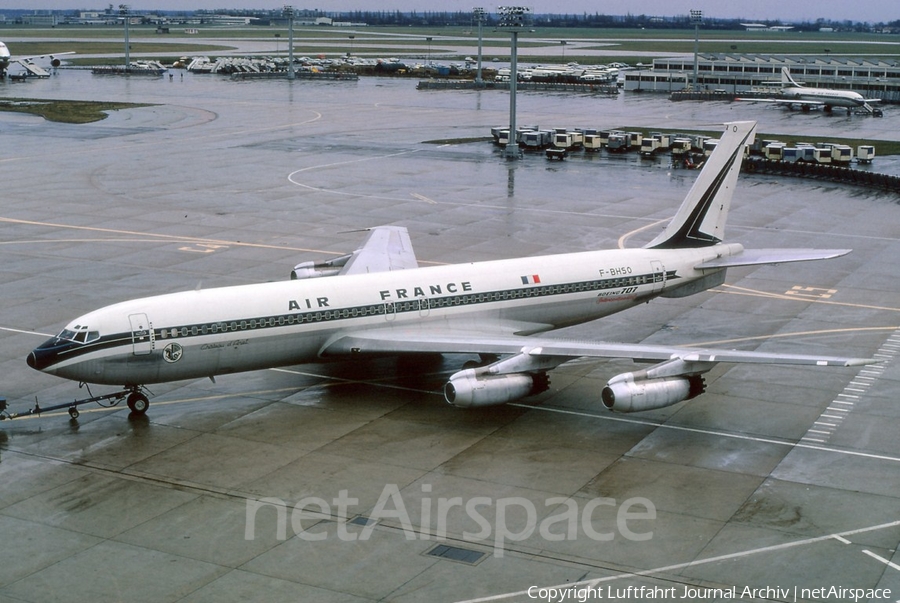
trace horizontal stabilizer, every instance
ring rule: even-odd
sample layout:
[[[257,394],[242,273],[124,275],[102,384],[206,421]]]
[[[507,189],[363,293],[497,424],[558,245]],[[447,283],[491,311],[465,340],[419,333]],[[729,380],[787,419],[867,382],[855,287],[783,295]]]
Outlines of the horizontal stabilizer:
[[[784,249],[775,248],[771,249],[746,249],[737,255],[718,258],[706,261],[696,266],[696,270],[709,269],[716,269],[732,267],[771,264],[830,259],[849,254],[850,249]]]

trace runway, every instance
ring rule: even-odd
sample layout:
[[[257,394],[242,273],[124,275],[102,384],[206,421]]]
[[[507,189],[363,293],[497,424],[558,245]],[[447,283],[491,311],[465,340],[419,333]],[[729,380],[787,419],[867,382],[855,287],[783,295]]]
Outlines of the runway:
[[[739,181],[727,229],[728,240],[750,247],[853,248],[851,255],[824,262],[731,269],[725,285],[685,299],[662,299],[602,321],[562,330],[559,337],[876,357],[882,364],[847,369],[719,365],[708,374],[706,394],[663,410],[629,415],[606,413],[599,399],[605,380],[634,366],[630,361],[576,361],[551,372],[551,390],[518,404],[464,411],[445,404],[439,386],[468,358],[383,359],[300,366],[155,386],[146,417],[130,417],[127,408],[85,408],[73,422],[64,411],[0,423],[0,602],[91,601],[537,601],[620,599],[688,600],[811,601],[900,601],[900,406],[900,286],[897,196],[823,182],[747,174]],[[696,173],[634,156],[576,155],[557,163],[535,154],[509,163],[490,142],[446,142],[484,136],[507,119],[508,95],[492,91],[417,92],[413,81],[362,78],[358,82],[234,81],[207,75],[121,79],[65,70],[48,80],[0,86],[0,97],[87,99],[150,103],[90,125],[55,124],[27,115],[0,112],[0,255],[4,305],[0,321],[1,392],[14,412],[87,396],[83,388],[27,368],[27,353],[79,314],[125,299],[191,289],[287,279],[294,264],[354,251],[368,226],[406,225],[423,266],[641,244],[652,239],[689,190]],[[794,113],[759,106],[671,101],[647,94],[605,98],[539,92],[520,96],[518,122],[552,126],[710,129],[725,120],[758,119],[760,131],[879,139],[900,127],[900,112],[887,108],[884,118]]]

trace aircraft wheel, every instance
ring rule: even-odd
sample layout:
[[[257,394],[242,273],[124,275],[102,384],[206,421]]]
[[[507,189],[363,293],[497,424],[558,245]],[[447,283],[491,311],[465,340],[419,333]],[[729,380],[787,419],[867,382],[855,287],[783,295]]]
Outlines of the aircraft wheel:
[[[149,406],[149,399],[143,394],[139,392],[133,392],[128,397],[126,402],[129,409],[133,412],[141,415],[145,414]]]
[[[68,409],[68,413],[72,419],[76,419],[78,418],[80,414],[77,408],[78,407],[73,406]]]

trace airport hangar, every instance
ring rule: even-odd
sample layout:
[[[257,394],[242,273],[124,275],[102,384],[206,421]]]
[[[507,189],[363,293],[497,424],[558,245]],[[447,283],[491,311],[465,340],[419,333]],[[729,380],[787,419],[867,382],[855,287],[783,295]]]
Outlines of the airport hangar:
[[[794,79],[806,86],[855,91],[868,98],[879,98],[886,102],[900,102],[900,63],[895,59],[845,58],[834,56],[790,56],[743,54],[721,54],[701,53],[698,57],[698,90],[724,90],[730,93],[746,92],[757,89],[771,89],[780,84],[781,68],[788,67]],[[625,71],[625,91],[635,91],[671,93],[689,88],[693,78],[693,55],[685,55],[680,57],[658,58],[653,60],[651,70]]]
[[[600,411],[598,393],[609,376],[635,367],[631,362],[574,362],[554,372],[551,391],[520,404],[462,412],[442,402],[437,388],[460,363],[450,356],[444,363],[409,372],[388,360],[290,368],[156,386],[149,413],[139,420],[123,409],[85,409],[75,423],[64,414],[0,422],[0,531],[7,553],[0,564],[0,601],[178,601],[182,603],[289,600],[322,602],[502,600],[535,602],[526,589],[591,580],[604,587],[849,586],[900,590],[898,502],[900,443],[896,437],[898,365],[889,361],[874,375],[855,370],[717,367],[703,397],[638,417]],[[280,279],[300,260],[334,257],[359,245],[362,227],[389,222],[408,226],[421,262],[460,262],[615,246],[623,233],[635,233],[624,245],[636,246],[674,212],[696,174],[632,156],[578,155],[561,164],[534,155],[510,164],[488,142],[423,144],[442,137],[479,137],[506,117],[508,96],[491,92],[416,92],[408,82],[365,79],[351,83],[230,82],[227,78],[185,75],[184,80],[106,78],[70,71],[27,88],[34,97],[90,97],[159,104],[116,113],[97,125],[65,126],[22,115],[2,115],[7,166],[2,207],[4,304],[0,350],[4,393],[15,410],[81,395],[76,385],[26,368],[26,352],[83,310],[153,293]],[[853,247],[853,254],[829,262],[729,271],[727,286],[686,300],[661,300],[568,333],[572,337],[668,344],[695,342],[773,350],[831,349],[840,353],[891,358],[898,348],[896,197],[832,184],[758,176],[739,180],[728,237],[758,246]],[[633,123],[703,129],[735,116],[733,103],[673,103],[655,94],[616,99],[539,93],[520,104],[523,119],[562,125],[595,119],[599,128]],[[494,500],[479,513],[494,526],[500,500],[530,499],[543,520],[559,511],[544,504],[560,497],[572,500],[581,512],[600,501],[573,539],[558,541],[527,533],[521,508],[507,508],[506,525],[523,539],[506,539],[502,558],[490,538],[462,538],[481,529],[458,505],[449,516],[446,540],[436,537],[439,499]],[[789,120],[785,112],[749,107],[741,114],[824,136],[895,128],[900,116]],[[652,500],[657,519],[636,518],[627,527],[651,541],[595,541],[583,527],[607,534],[626,499]],[[381,495],[395,484],[417,530],[410,539],[399,520],[378,519],[367,540],[344,542],[340,535],[361,535]],[[334,515],[293,522],[292,508],[307,496],[329,502]],[[279,535],[277,510],[263,503],[248,534],[247,510],[263,499],[282,501],[288,513],[285,538]],[[358,501],[342,518],[333,502],[343,490]],[[297,526],[324,540],[298,538]]]

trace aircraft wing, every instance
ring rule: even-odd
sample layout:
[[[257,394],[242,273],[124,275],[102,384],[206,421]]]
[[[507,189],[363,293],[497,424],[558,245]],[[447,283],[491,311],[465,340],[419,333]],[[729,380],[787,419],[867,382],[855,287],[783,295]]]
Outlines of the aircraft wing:
[[[353,252],[340,272],[339,275],[379,272],[418,268],[418,263],[406,228],[397,226],[380,226],[369,229],[370,234],[360,248]]]
[[[69,51],[65,52],[53,53],[48,53],[41,55],[26,56],[24,57],[16,56],[10,58],[10,63],[22,63],[31,61],[37,59],[49,57],[52,59],[59,56],[66,55],[77,54],[73,51]]]
[[[778,353],[643,344],[592,342],[498,333],[470,332],[446,328],[401,328],[371,329],[370,330],[344,334],[332,339],[321,351],[322,356],[334,356],[358,354],[443,353],[464,353],[502,355],[526,354],[532,357],[556,358],[556,365],[581,357],[598,358],[628,358],[638,361],[664,361],[676,358],[691,362],[715,363],[719,362],[827,366],[858,366],[875,363],[875,359],[813,355],[784,354]]]
[[[820,107],[826,104],[825,102],[813,100],[788,99],[780,98],[762,98],[740,97],[735,99],[736,101],[772,103],[780,105],[805,105],[811,107]]]
[[[851,249],[783,249],[774,248],[770,249],[745,249],[739,254],[709,260],[695,266],[697,270],[768,264],[829,259],[839,257],[850,253]]]

